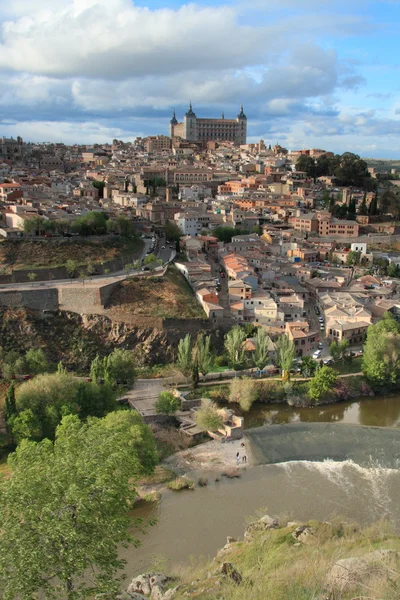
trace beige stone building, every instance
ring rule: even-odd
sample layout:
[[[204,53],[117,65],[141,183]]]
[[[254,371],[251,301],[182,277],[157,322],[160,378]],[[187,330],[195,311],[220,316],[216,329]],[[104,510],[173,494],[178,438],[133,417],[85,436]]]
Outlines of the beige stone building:
[[[179,123],[176,118],[175,110],[170,123],[170,137],[173,138],[179,137],[187,141],[200,142],[206,143],[212,141],[224,141],[232,142],[236,145],[246,144],[247,132],[247,119],[242,106],[239,113],[235,119],[226,119],[223,113],[220,119],[197,118],[190,103],[189,109],[185,114],[183,122]]]

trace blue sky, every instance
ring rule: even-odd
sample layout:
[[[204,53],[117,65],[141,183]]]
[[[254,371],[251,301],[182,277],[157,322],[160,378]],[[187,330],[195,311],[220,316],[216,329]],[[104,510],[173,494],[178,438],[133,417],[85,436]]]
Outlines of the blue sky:
[[[181,119],[190,99],[198,116],[236,116],[242,101],[248,118],[248,131],[251,142],[263,138],[267,143],[279,143],[291,149],[317,147],[338,152],[353,151],[365,156],[400,158],[400,44],[399,40],[400,0],[361,1],[356,0],[243,0],[224,2],[212,1],[187,4],[174,0],[0,0],[0,136],[20,135],[26,140],[92,143],[109,141],[114,138],[132,140],[137,136],[168,132],[168,122],[174,108]]]

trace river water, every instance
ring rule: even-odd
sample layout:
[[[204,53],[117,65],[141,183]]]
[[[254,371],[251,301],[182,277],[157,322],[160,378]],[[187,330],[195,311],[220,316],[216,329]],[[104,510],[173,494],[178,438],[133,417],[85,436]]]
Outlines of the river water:
[[[249,427],[265,426],[247,431],[247,444],[256,465],[243,470],[241,479],[216,478],[217,473],[208,473],[208,487],[177,493],[166,491],[160,503],[138,507],[133,516],[159,520],[140,539],[142,544],[140,548],[131,547],[121,553],[127,561],[126,573],[129,577],[152,567],[170,568],[191,558],[211,557],[225,544],[227,535],[241,538],[247,520],[259,514],[267,514],[288,517],[292,520],[330,520],[336,517],[364,524],[382,519],[391,520],[400,532],[400,397],[368,398],[355,403],[344,403],[309,409],[295,409],[283,405],[255,407],[245,420]],[[199,473],[187,473],[196,481]]]

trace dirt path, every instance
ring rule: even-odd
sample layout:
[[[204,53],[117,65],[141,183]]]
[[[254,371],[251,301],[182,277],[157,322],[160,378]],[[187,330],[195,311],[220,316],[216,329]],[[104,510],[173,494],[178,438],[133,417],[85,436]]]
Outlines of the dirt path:
[[[245,437],[240,440],[236,440],[225,442],[216,441],[214,440],[186,450],[177,453],[167,459],[163,464],[168,468],[180,473],[184,473],[188,471],[214,471],[223,474],[225,471],[228,475],[246,466],[252,464],[251,457],[248,453],[250,449]],[[238,451],[240,455],[240,462],[237,466],[236,457]],[[242,462],[243,455],[247,455],[247,463]],[[240,445],[244,443],[244,448]]]

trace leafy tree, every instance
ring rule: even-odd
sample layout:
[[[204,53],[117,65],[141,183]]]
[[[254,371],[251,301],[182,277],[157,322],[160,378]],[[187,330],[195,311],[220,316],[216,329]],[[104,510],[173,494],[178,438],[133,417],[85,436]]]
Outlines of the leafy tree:
[[[18,413],[10,419],[9,423],[11,427],[12,436],[18,444],[23,440],[32,440],[39,441],[43,436],[41,424],[37,415],[29,408]]]
[[[239,235],[244,235],[249,233],[249,231],[245,229],[230,227],[219,226],[213,230],[213,236],[217,237],[221,241],[228,243],[232,242],[232,237]]]
[[[254,365],[261,370],[268,364],[269,360],[269,347],[270,339],[263,328],[259,327],[257,330],[255,338],[255,350],[253,358]]]
[[[213,356],[211,350],[211,336],[206,336],[203,334],[199,334],[197,338],[195,346],[193,352],[197,361],[198,367],[203,376],[210,372],[212,366],[213,360]]]
[[[249,378],[245,378],[239,379],[237,378],[232,381],[230,385],[229,400],[231,402],[238,403],[243,411],[249,411],[253,404],[258,398],[258,393],[257,386],[255,381]]]
[[[75,401],[77,405],[78,415],[81,419],[85,419],[90,416],[102,417],[115,409],[115,395],[110,385],[97,385],[94,383],[81,382],[78,387]]]
[[[37,273],[31,272],[29,273],[28,274],[28,278],[31,282],[33,285],[33,283],[37,277]]]
[[[378,203],[377,194],[376,192],[369,206],[368,213],[370,216],[374,216],[378,214]]]
[[[60,374],[67,374],[67,370],[65,366],[63,364],[60,360],[57,366],[57,373]]]
[[[349,219],[355,219],[356,215],[356,204],[355,197],[351,196],[349,202],[348,210],[347,215]]]
[[[317,370],[314,376],[309,383],[308,395],[312,401],[317,402],[322,397],[333,390],[335,384],[337,379],[337,372],[329,366],[324,366]]]
[[[314,159],[308,155],[302,154],[298,159],[296,163],[296,171],[302,171],[306,173],[308,177],[316,178],[316,164]]]
[[[107,367],[111,380],[117,383],[121,382],[129,386],[133,385],[135,378],[135,365],[134,356],[131,351],[122,349],[115,349],[107,358]]]
[[[95,383],[99,383],[103,381],[104,381],[104,360],[99,357],[99,355],[96,355],[96,356],[91,363],[90,370],[90,376],[91,380]]]
[[[150,266],[157,261],[157,257],[154,253],[150,253],[152,254],[147,255],[144,260],[144,265],[148,265]]]
[[[159,394],[158,399],[155,405],[156,412],[159,414],[172,415],[176,413],[180,408],[180,401],[172,392],[164,391]]]
[[[3,377],[7,379],[11,379],[18,375],[24,375],[27,371],[27,366],[24,357],[22,357],[18,351],[12,350],[6,354],[3,358],[2,363],[2,371]]]
[[[167,240],[172,241],[179,242],[179,240],[182,236],[183,234],[181,230],[178,226],[174,221],[167,221],[164,227],[166,234],[166,236]]]
[[[368,327],[367,332],[367,338],[364,347],[362,366],[363,373],[370,383],[376,387],[385,389],[398,386],[400,382],[400,325],[393,317],[390,313],[385,313],[384,318],[377,323]]]
[[[400,273],[400,271],[399,267],[393,262],[389,264],[387,268],[387,274],[389,277],[393,277],[395,278],[399,277]]]
[[[282,371],[282,381],[290,381],[290,372],[293,367],[294,360],[296,355],[294,342],[290,340],[286,334],[282,334],[278,339],[276,343],[276,363]]]
[[[202,399],[200,408],[196,410],[195,415],[196,424],[201,428],[210,431],[216,431],[223,426],[223,419],[216,404],[211,401],[207,399]]]
[[[16,415],[17,413],[15,397],[15,385],[12,381],[7,390],[4,407],[4,417],[6,425],[7,432],[11,434],[12,426],[12,420]]]
[[[187,377],[190,374],[192,365],[192,355],[191,340],[191,336],[192,335],[188,334],[178,342],[178,351],[176,365],[183,375]]]
[[[346,262],[346,264],[351,266],[353,265],[357,265],[360,263],[361,253],[360,251],[354,251],[350,250],[347,255]]]
[[[346,357],[347,351],[348,353],[349,344],[348,340],[344,339],[340,341],[339,342],[335,340],[330,344],[330,352],[332,357],[334,361],[340,360]]]
[[[77,272],[78,264],[75,260],[70,259],[66,261],[66,268],[68,275],[71,279],[75,276]]]
[[[328,209],[329,211],[332,215],[335,214],[336,204],[335,199],[333,195],[331,195],[329,203],[329,207]]]
[[[49,365],[46,357],[42,349],[35,349],[31,348],[26,354],[25,358],[29,372],[36,375],[48,371]]]
[[[157,460],[152,435],[137,413],[130,411],[121,411],[100,419],[91,418],[86,424],[71,415],[64,418],[57,430],[54,444],[47,439],[39,443],[23,441],[8,461],[12,476],[0,482],[0,586],[4,600],[39,597],[51,600],[74,600],[96,596],[113,597],[118,593],[120,585],[118,574],[125,562],[118,557],[119,546],[132,541],[129,531],[132,525],[128,510],[136,494],[135,481],[138,477],[152,472]]]
[[[225,348],[227,352],[230,364],[233,369],[236,369],[240,367],[244,364],[245,354],[245,348],[244,343],[246,339],[246,333],[240,326],[236,325],[226,334],[225,339]]]
[[[95,180],[92,182],[92,186],[97,189],[99,190],[99,197],[102,198],[103,198],[103,193],[105,185],[105,181],[99,180]]]
[[[315,373],[317,369],[318,365],[318,364],[313,358],[309,356],[306,356],[302,358],[301,369],[301,374],[305,377],[312,377]]]
[[[26,233],[30,233],[35,232],[37,236],[39,234],[43,231],[44,225],[44,221],[43,217],[42,217],[38,215],[38,216],[33,217],[28,220],[26,218],[24,221],[24,232]]]
[[[77,218],[71,227],[73,231],[78,233],[81,235],[101,235],[107,233],[107,217],[105,213],[97,211],[90,211],[87,213]]]
[[[366,193],[364,193],[363,199],[359,207],[358,214],[364,216],[368,215],[368,207],[366,201]]]

